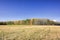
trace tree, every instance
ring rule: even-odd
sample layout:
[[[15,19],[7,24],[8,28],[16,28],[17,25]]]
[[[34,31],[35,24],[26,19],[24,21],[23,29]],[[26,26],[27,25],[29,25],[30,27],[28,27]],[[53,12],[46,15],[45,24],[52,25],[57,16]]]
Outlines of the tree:
[[[7,25],[13,25],[15,23],[11,21],[9,21],[5,23],[7,23]]]

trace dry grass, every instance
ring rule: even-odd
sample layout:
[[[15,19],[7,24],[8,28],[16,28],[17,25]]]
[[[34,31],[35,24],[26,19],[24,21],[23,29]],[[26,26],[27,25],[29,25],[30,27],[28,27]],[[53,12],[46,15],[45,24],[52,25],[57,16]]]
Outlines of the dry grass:
[[[9,25],[5,26],[7,25],[4,25],[0,26],[0,40],[60,40],[60,26],[54,26],[46,25],[48,26],[44,25]]]

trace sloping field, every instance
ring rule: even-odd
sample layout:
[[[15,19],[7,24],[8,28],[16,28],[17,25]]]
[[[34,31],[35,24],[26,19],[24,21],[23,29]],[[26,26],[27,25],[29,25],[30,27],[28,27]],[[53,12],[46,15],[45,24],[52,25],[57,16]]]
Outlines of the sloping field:
[[[2,26],[0,26],[0,40],[60,40],[60,26],[52,26],[48,25],[50,26],[46,25],[48,26],[44,25],[32,25],[34,26],[30,25],[6,25],[8,26],[4,25]]]

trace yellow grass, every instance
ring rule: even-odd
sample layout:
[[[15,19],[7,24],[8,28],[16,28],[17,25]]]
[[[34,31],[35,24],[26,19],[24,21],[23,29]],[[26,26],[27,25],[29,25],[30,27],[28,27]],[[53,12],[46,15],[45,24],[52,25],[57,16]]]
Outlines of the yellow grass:
[[[48,25],[1,25],[0,28],[0,40],[60,40],[60,26]]]

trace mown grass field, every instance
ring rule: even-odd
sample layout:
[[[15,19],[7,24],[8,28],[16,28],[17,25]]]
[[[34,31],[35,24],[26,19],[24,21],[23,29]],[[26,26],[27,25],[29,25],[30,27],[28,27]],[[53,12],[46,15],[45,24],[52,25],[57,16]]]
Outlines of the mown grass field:
[[[60,26],[54,26],[46,25],[48,26],[44,25],[1,25],[0,28],[0,40],[60,40]]]

